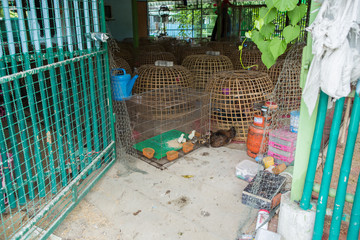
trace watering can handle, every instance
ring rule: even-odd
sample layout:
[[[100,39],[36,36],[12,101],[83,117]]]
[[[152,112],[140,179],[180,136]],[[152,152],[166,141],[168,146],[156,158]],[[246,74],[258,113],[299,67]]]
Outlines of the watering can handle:
[[[111,76],[113,76],[113,71],[120,70],[124,72],[124,75],[126,75],[126,73],[125,69],[121,68],[114,68],[116,69],[112,69],[111,72]]]

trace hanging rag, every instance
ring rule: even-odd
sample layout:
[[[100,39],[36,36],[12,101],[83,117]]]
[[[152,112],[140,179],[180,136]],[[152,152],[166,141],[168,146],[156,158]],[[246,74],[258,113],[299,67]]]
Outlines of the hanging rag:
[[[351,83],[360,78],[360,1],[356,0],[324,0],[317,16],[313,23],[305,30],[310,31],[313,39],[312,50],[314,57],[308,72],[306,83],[303,92],[303,98],[311,115],[315,107],[320,89],[329,96],[335,99],[347,96],[351,90]]]

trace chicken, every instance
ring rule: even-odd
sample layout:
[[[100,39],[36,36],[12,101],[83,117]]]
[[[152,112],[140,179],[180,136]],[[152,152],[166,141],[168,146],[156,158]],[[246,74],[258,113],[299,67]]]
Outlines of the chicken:
[[[236,131],[234,127],[232,127],[228,130],[219,130],[216,132],[215,133],[211,132],[210,141],[210,145],[213,147],[220,147],[230,143],[235,136],[236,135]]]

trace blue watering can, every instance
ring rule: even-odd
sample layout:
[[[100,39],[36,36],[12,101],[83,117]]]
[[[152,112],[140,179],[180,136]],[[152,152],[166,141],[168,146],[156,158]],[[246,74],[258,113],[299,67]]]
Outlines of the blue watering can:
[[[138,75],[137,75],[132,78],[130,74],[126,74],[126,73],[125,69],[121,68],[116,68],[118,69],[112,69],[111,73],[112,93],[113,100],[120,101],[125,100],[125,98],[127,98],[131,96],[131,92],[134,85],[135,81],[138,77]],[[113,75],[114,71],[121,71],[124,73],[120,73]]]

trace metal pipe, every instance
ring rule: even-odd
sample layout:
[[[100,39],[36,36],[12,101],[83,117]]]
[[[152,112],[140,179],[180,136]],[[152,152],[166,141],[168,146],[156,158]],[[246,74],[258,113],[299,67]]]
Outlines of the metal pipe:
[[[350,225],[349,223],[347,238],[348,240],[357,239],[359,238],[360,216],[360,174],[358,178],[357,184],[354,201],[352,208],[352,210],[350,220]]]
[[[318,110],[315,128],[311,149],[307,171],[304,187],[302,198],[300,203],[300,207],[305,210],[308,210],[310,207],[310,203],[312,191],[316,170],[317,163],[320,150],[323,132],[326,116],[328,100],[328,96],[324,92],[320,91],[319,105]]]
[[[338,180],[337,193],[334,204],[334,210],[332,219],[331,224],[329,236],[329,240],[338,239],[340,232],[341,221],[341,217],[343,212],[345,197],[351,166],[354,150],[356,140],[358,132],[360,117],[360,99],[359,94],[360,93],[356,92],[354,102],[352,109],[346,144],[344,154],[340,171],[340,175]],[[357,90],[359,89],[360,83],[359,79],[357,85]]]
[[[12,147],[13,147],[12,154],[13,154],[15,178],[18,186],[18,197],[19,205],[23,205],[26,204],[26,198],[23,178],[21,170],[21,166],[17,141],[15,136],[14,121],[11,113],[12,111],[8,85],[4,84],[2,87],[5,102],[5,106]],[[11,21],[9,10],[9,6],[7,1],[2,1],[9,48],[11,59],[12,73],[17,72],[17,64],[15,58],[16,54]],[[15,190],[11,182],[8,159],[6,152],[6,147],[5,138],[4,140],[1,152],[5,151],[2,155],[3,171],[8,193],[10,206],[12,208],[16,208],[16,201],[12,194]],[[23,111],[19,84],[19,80],[15,78],[14,83],[16,100],[16,104],[18,108],[18,115],[20,128],[26,128],[24,113]],[[24,155],[28,155],[28,150],[27,133],[21,130],[20,136],[24,146]],[[27,172],[32,170],[29,167],[29,159],[25,159],[26,168]],[[5,68],[2,62],[0,66],[2,70],[1,75],[6,75]],[[29,180],[30,183],[29,188],[29,192],[33,190],[32,180],[32,176]],[[2,48],[0,51],[0,60],[3,56]],[[0,45],[2,45],[2,39],[0,39]],[[31,196],[33,197],[33,191]],[[2,37],[1,30],[0,33]]]
[[[315,224],[314,225],[313,240],[319,239],[320,240],[322,239],[324,222],[326,213],[327,202],[329,193],[333,169],[336,150],[339,134],[340,129],[343,110],[345,98],[343,97],[336,102],[332,123],[329,140],[328,148],[326,156],[325,165],[323,170],[323,174],[321,182],[321,185],[319,193],[319,198],[317,203],[316,212]]]
[[[69,111],[68,92],[69,91],[66,82],[66,70],[64,66],[60,66],[60,74],[62,94],[64,103],[65,121],[66,133],[69,149],[71,149],[73,144],[72,140],[71,129],[71,125],[69,117],[70,115]],[[59,57],[58,57],[60,62],[65,60],[64,59],[63,39],[62,32],[62,27],[59,0],[54,0],[55,21],[56,27],[57,42],[58,46]],[[59,162],[60,167],[61,177],[62,186],[66,186],[67,182],[66,166],[65,159],[62,157]],[[64,143],[61,141],[62,145]]]
[[[113,108],[111,94],[111,89],[110,84],[111,86],[110,79],[110,74],[109,69],[110,69],[109,65],[108,50],[108,46],[107,42],[104,43],[105,53],[104,52],[105,60],[104,58],[105,66],[105,79],[106,77],[105,85],[106,99],[109,107],[108,112],[109,110],[109,119],[111,130],[111,139],[114,140],[115,138],[115,132],[114,123],[115,121],[113,113]],[[105,19],[104,2],[103,0],[100,0],[100,8],[99,6],[100,11],[100,15],[101,19]],[[101,26],[103,33],[104,31],[105,33],[106,29],[105,21],[101,21]],[[115,147],[114,150],[116,149]]]
[[[107,78],[103,75],[102,70],[103,68],[100,55],[97,55],[96,60],[97,58],[97,67],[98,83],[98,87],[100,92],[99,96],[101,121],[102,134],[103,138],[103,148],[105,148],[108,144],[108,139],[106,138],[106,134],[108,130],[107,128],[106,119],[107,121],[106,114],[105,115],[108,103],[107,105],[104,99],[105,94],[104,91],[104,81],[105,83]],[[92,1],[92,6],[94,30],[96,32],[101,32],[100,28],[99,23],[100,20],[98,14],[98,5],[97,7],[98,2],[96,1]],[[97,50],[100,50],[101,46],[98,40],[95,43]],[[103,19],[106,17],[102,15]]]

